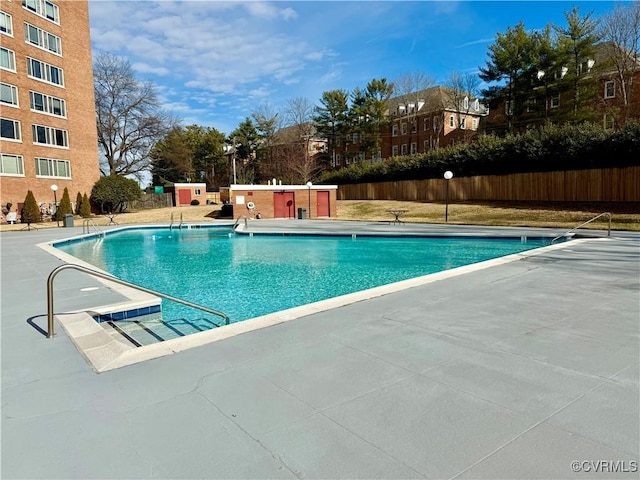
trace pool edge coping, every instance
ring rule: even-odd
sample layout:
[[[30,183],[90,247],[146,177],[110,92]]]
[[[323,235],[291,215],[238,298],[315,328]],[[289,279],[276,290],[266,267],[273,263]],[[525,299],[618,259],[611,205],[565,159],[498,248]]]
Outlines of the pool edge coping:
[[[606,237],[572,239],[570,242],[562,242],[450,269],[327,299],[261,316],[191,335],[140,347],[135,347],[113,337],[96,322],[89,313],[112,308],[134,308],[140,304],[141,296],[147,297],[146,301],[161,301],[158,297],[106,280],[94,277],[114,291],[127,298],[131,295],[138,298],[116,304],[112,304],[66,312],[54,316],[81,354],[96,373],[100,373],[176,353],[307,316],[408,289],[528,258],[591,240],[606,241]],[[48,253],[64,261],[87,266],[92,269],[102,270],[53,247],[53,241],[36,244]],[[92,325],[98,326],[103,332],[97,331]]]

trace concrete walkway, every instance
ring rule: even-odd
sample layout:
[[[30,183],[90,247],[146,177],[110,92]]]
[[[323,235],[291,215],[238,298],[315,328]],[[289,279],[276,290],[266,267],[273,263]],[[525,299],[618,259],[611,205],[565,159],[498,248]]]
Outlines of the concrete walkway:
[[[0,233],[2,385],[1,478],[16,478],[294,478],[639,478],[640,235],[612,233],[612,238],[583,239],[534,256],[311,315],[171,355],[96,375],[62,330],[54,339],[46,339],[40,330],[46,329],[46,277],[60,262],[35,244],[81,233],[79,228]],[[542,230],[310,221],[251,221],[249,229],[359,232],[554,235],[556,231]],[[58,278],[56,312],[80,309],[123,299],[79,272],[63,272]],[[98,290],[80,291],[86,286],[98,286]]]

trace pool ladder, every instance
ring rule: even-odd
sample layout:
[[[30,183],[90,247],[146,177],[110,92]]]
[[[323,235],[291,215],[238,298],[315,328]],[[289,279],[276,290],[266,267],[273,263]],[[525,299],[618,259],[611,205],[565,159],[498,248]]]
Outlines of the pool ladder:
[[[91,227],[93,227],[96,232],[101,236],[103,237],[105,236],[105,232],[101,229],[99,227],[95,221],[93,219],[89,218],[90,219],[85,219],[84,218],[82,228],[83,226],[83,234],[87,234],[91,233]]]
[[[181,229],[184,223],[183,218],[183,214],[181,211],[180,216],[180,221],[178,225],[178,228]],[[174,223],[174,214],[172,211],[171,215],[170,226],[169,224],[170,230],[171,230]]]
[[[235,231],[238,226],[240,222],[240,221],[244,219],[245,229],[245,231],[248,227],[248,217],[244,215],[241,215],[235,222],[233,226],[232,227],[232,231]]]
[[[583,223],[552,239],[551,243],[553,244],[556,240],[569,235],[580,228],[604,216],[608,217],[608,229],[607,236],[610,237],[612,215],[608,212],[604,212],[600,214]]]
[[[171,301],[209,313],[224,318],[225,325],[229,325],[230,321],[229,317],[225,313],[206,307],[166,294],[143,287],[117,278],[111,275],[79,265],[73,264],[63,264],[53,269],[49,275],[47,281],[47,315],[48,321],[47,338],[51,338],[55,335],[54,328],[54,294],[53,283],[55,278],[60,271],[68,269],[72,269],[89,274],[96,277],[104,279]]]

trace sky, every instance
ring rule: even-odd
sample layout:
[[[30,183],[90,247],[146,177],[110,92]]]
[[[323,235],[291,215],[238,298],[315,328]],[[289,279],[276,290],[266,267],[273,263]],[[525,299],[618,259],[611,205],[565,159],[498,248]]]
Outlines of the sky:
[[[351,91],[357,87],[364,88],[371,79],[384,77],[391,81],[404,75],[419,73],[429,75],[438,84],[444,83],[451,73],[475,73],[486,63],[488,48],[497,35],[522,21],[528,30],[543,29],[548,23],[565,26],[564,14],[577,5],[582,13],[600,17],[613,9],[614,1],[415,1],[322,1],[262,1],[236,2],[205,0],[119,0],[89,0],[93,57],[103,52],[127,59],[133,67],[137,79],[155,84],[163,107],[182,120],[182,124],[212,127],[227,135],[254,112],[263,109],[278,113],[291,99],[304,98],[317,105],[324,91],[339,89]]]

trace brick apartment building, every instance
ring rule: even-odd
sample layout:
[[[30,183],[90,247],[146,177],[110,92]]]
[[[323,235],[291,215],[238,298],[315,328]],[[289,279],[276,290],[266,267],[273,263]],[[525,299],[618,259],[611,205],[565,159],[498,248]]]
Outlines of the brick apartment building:
[[[99,170],[88,7],[88,0],[3,0],[0,4],[0,71],[1,93],[0,107],[1,117],[0,158],[0,203],[3,207],[12,202],[12,212],[19,212],[28,190],[32,190],[43,212],[52,207],[54,197],[51,185],[58,185],[57,199],[59,203],[66,186],[73,203],[78,192],[90,194],[93,186],[99,177]]]
[[[410,94],[393,98],[388,101],[387,120],[380,133],[381,145],[377,158],[367,158],[362,145],[362,140],[358,133],[351,133],[338,140],[335,158],[331,162],[331,168],[341,168],[362,161],[380,161],[392,157],[424,153],[430,150],[454,145],[460,142],[468,142],[476,135],[482,118],[487,116],[488,110],[477,98],[473,98],[442,86],[436,86]]]
[[[594,58],[582,58],[578,67],[581,74],[580,81],[589,85],[584,107],[590,112],[589,120],[599,122],[607,129],[617,129],[630,119],[640,119],[640,59],[634,58],[630,53],[626,64],[627,70],[622,76],[613,62],[613,56],[623,53],[607,41],[595,46]],[[575,65],[567,65],[553,72],[538,71],[537,76],[541,85],[531,89],[527,98],[521,100],[520,105],[514,105],[504,101],[493,108],[484,123],[484,130],[489,133],[506,133],[510,121],[513,131],[521,131],[550,122],[561,123],[571,120],[574,94],[569,83],[562,81],[571,69],[575,69]],[[627,93],[627,103],[626,107],[623,97],[623,87]],[[549,76],[546,87],[542,85],[543,80]]]

